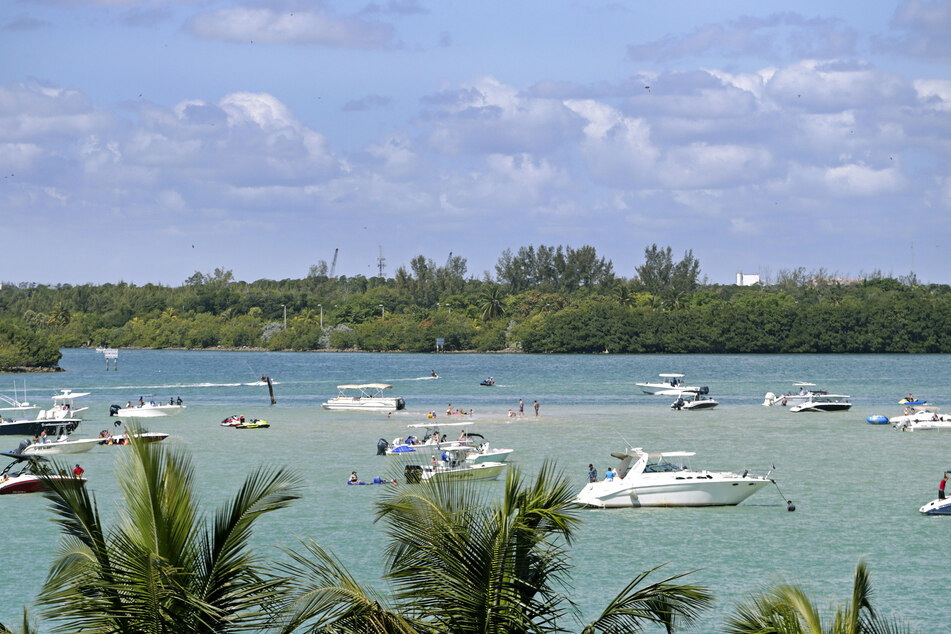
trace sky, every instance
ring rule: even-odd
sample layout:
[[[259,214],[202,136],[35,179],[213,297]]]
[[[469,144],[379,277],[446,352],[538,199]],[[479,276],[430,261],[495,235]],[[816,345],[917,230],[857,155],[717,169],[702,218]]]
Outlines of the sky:
[[[231,270],[237,280],[302,278],[319,261],[336,262],[335,275],[377,275],[381,254],[388,278],[420,254],[442,267],[450,255],[464,257],[470,277],[494,276],[500,254],[530,245],[594,246],[621,277],[634,277],[649,245],[671,246],[677,259],[691,249],[708,283],[734,283],[737,271],[772,278],[799,267],[841,277],[915,274],[922,282],[951,283],[951,57],[951,0],[800,2],[679,0],[660,2],[607,0],[439,1],[204,0],[3,0],[0,4],[0,283],[156,283],[178,286],[197,271]]]

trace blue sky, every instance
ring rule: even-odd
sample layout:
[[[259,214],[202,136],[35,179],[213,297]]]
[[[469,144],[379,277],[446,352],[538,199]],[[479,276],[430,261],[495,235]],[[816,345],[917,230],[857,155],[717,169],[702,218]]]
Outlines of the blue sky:
[[[225,268],[241,280],[299,278],[339,248],[338,275],[375,274],[381,246],[388,276],[420,253],[442,265],[450,253],[467,259],[469,275],[492,274],[501,251],[527,245],[594,245],[622,277],[632,277],[650,243],[693,252],[710,282],[731,283],[737,270],[769,276],[798,267],[851,277],[878,272],[899,277],[913,271],[925,282],[951,282],[946,255],[951,236],[951,1],[857,2],[664,2],[395,0],[390,2],[171,0],[5,0],[0,6],[0,207],[4,219],[0,282],[180,284],[194,272]]]

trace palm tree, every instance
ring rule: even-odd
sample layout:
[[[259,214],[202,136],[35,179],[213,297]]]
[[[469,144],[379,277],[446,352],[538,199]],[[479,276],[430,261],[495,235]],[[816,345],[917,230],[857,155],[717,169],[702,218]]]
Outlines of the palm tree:
[[[331,555],[312,543],[305,545],[305,552],[292,554],[293,561],[283,569],[294,585],[296,600],[283,631],[287,633],[303,625],[304,631],[468,633],[501,632],[563,632],[562,621],[569,616],[580,623],[579,612],[564,592],[570,568],[566,555],[579,519],[571,510],[573,495],[567,479],[546,462],[535,480],[527,483],[517,469],[509,470],[502,501],[492,501],[467,481],[434,482],[395,488],[378,504],[377,519],[385,523],[389,541],[385,556],[385,578],[393,588],[388,603],[378,593],[362,588]],[[593,622],[584,627],[584,633],[635,632],[650,623],[663,624],[670,633],[681,623],[690,623],[713,599],[703,587],[675,583],[677,576],[643,588],[639,587],[650,572],[637,576]]]
[[[23,618],[20,629],[10,628],[6,627],[4,624],[0,623],[0,634],[36,634],[38,631],[30,619],[28,611],[26,607],[24,607],[23,614]]]
[[[183,454],[133,439],[131,450],[117,466],[124,503],[115,527],[104,527],[95,499],[83,488],[70,489],[49,481],[52,510],[63,532],[59,552],[38,599],[43,615],[63,622],[59,630],[122,633],[206,633],[261,629],[272,603],[280,596],[282,581],[270,575],[246,546],[255,520],[264,514],[284,507],[298,497],[299,480],[284,469],[258,469],[247,477],[236,496],[217,511],[211,523],[204,519],[193,491],[193,470],[189,459]]]
[[[913,631],[899,620],[882,617],[875,613],[871,604],[871,587],[869,574],[864,560],[860,560],[855,571],[851,600],[848,604],[836,606],[831,623],[824,624],[819,610],[798,586],[786,584],[780,584],[753,597],[748,603],[738,606],[728,619],[726,631],[732,634],[906,634]]]
[[[482,290],[479,297],[482,314],[481,316],[483,321],[487,321],[495,319],[505,314],[504,299],[501,287],[496,285],[486,287]]]

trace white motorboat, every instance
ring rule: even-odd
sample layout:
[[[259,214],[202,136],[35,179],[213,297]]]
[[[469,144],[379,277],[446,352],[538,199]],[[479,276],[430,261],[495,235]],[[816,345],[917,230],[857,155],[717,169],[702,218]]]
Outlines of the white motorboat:
[[[368,410],[385,411],[400,410],[405,408],[405,403],[402,397],[391,397],[382,395],[384,391],[392,388],[392,385],[377,383],[357,384],[337,385],[338,395],[321,404],[324,409],[337,410]]]
[[[767,392],[764,398],[763,406],[771,406],[775,405],[786,406],[792,406],[799,405],[808,401],[815,395],[826,395],[828,391],[816,390],[816,383],[806,382],[793,382],[793,389],[784,393],[776,394],[772,392]]]
[[[52,440],[47,439],[45,434],[41,434],[41,440],[37,441],[29,439],[23,439],[15,452],[24,455],[34,455],[41,456],[84,453],[89,451],[99,444],[99,439],[72,439],[64,426],[55,427],[56,439]]]
[[[675,410],[695,410],[710,409],[720,404],[716,400],[708,396],[708,389],[704,387],[700,390],[696,392],[686,392],[678,396],[677,400],[672,403],[670,407]]]
[[[39,456],[25,456],[17,454],[6,454],[13,460],[0,474],[0,494],[12,494],[42,492],[50,490],[44,479],[56,481],[61,485],[69,487],[80,487],[86,483],[86,479],[80,475],[56,474],[50,473],[43,463],[45,459]]]
[[[951,515],[951,499],[942,499],[938,498],[924,505],[919,509],[922,514],[929,515]]]
[[[685,392],[694,392],[702,389],[697,386],[685,386],[682,380],[685,375],[678,373],[661,373],[660,376],[662,380],[658,382],[642,382],[634,383],[646,394],[672,396],[678,396]]]
[[[822,393],[812,393],[809,399],[801,403],[794,405],[789,408],[789,412],[822,412],[845,411],[851,408],[850,396]]]
[[[114,405],[110,406],[109,415],[134,419],[167,417],[181,414],[186,408],[180,398],[176,401],[170,398],[168,403],[157,402],[149,395],[139,396],[138,402],[128,401],[125,407]]]
[[[69,431],[73,431],[82,421],[82,412],[89,408],[85,407],[75,408],[73,399],[89,395],[86,393],[75,393],[68,389],[64,389],[59,393],[52,396],[53,404],[49,409],[42,409],[33,417],[17,419],[0,418],[0,435],[14,435],[31,436],[38,435],[42,430],[62,425]]]
[[[471,450],[467,448],[452,448],[433,455],[431,463],[427,465],[409,464],[404,467],[404,476],[408,484],[423,482],[453,480],[496,480],[507,467],[507,463],[491,461],[477,462],[468,461],[467,457]]]
[[[31,412],[39,409],[39,406],[28,402],[19,400],[16,389],[16,383],[14,380],[14,395],[11,397],[4,395],[0,395],[0,413],[22,413]],[[25,383],[23,390],[25,397]]]
[[[491,447],[488,442],[482,442],[478,447],[472,448],[466,453],[466,460],[472,464],[476,464],[490,462],[505,462],[514,450],[509,448],[499,448]]]
[[[888,423],[892,424],[894,429],[901,431],[951,431],[951,415],[941,414],[938,407],[918,407],[908,406],[904,415],[888,418]]]
[[[753,475],[748,470],[740,474],[729,472],[696,471],[690,468],[687,459],[696,454],[684,451],[656,453],[645,452],[640,448],[630,448],[625,451],[610,454],[621,461],[612,476],[602,480],[588,483],[573,501],[578,505],[601,508],[628,507],[713,506],[737,505],[771,482],[768,476]]]

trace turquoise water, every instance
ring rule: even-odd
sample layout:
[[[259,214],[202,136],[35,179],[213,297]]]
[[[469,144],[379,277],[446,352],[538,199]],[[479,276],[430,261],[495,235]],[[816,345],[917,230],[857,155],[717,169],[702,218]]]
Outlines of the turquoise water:
[[[189,407],[182,416],[151,423],[149,429],[171,433],[168,444],[186,448],[194,459],[199,491],[209,510],[233,494],[251,467],[267,463],[289,464],[309,482],[301,500],[261,522],[254,543],[267,554],[309,537],[333,551],[364,582],[378,584],[382,568],[383,528],[372,520],[377,487],[347,487],[344,482],[353,469],[366,479],[385,472],[387,459],[374,456],[377,439],[408,435],[407,424],[427,422],[426,412],[435,410],[443,422],[447,405],[474,410],[470,430],[484,434],[494,446],[515,448],[511,461],[533,474],[544,458],[552,458],[582,488],[589,461],[602,472],[616,461],[608,454],[629,444],[659,451],[697,451],[693,466],[715,469],[773,471],[779,489],[799,507],[789,514],[776,487],[765,489],[737,508],[582,511],[584,522],[571,549],[573,597],[585,617],[592,618],[635,574],[663,563],[666,574],[696,570],[687,580],[711,587],[719,601],[694,632],[715,631],[734,604],[766,583],[785,580],[802,584],[823,607],[829,598],[847,599],[856,562],[865,555],[870,566],[877,608],[900,615],[925,632],[951,624],[951,608],[944,599],[951,577],[943,550],[951,530],[951,518],[921,517],[917,508],[935,497],[942,471],[951,468],[951,433],[901,433],[864,422],[868,414],[899,414],[898,400],[910,391],[936,405],[951,403],[951,358],[938,355],[740,355],[566,356],[558,355],[400,354],[120,351],[119,371],[106,371],[103,356],[91,350],[66,350],[61,364],[65,373],[25,376],[28,399],[44,405],[61,388],[92,392],[83,401],[91,407],[77,435],[87,438],[112,425],[107,407],[151,393],[160,401],[179,395]],[[0,497],[4,533],[0,548],[6,571],[0,585],[0,622],[14,621],[39,590],[59,540],[42,495]],[[319,408],[341,382],[389,382],[408,408],[393,415],[326,411]],[[788,390],[796,380],[812,381],[831,391],[853,395],[854,408],[846,413],[800,414],[760,406],[765,392]],[[672,412],[669,398],[640,395],[633,384],[665,372],[684,372],[689,384],[707,385],[722,405],[710,411]],[[100,448],[79,457],[104,515],[112,515],[118,491],[113,468],[122,448]],[[238,430],[220,427],[219,421],[234,412],[271,421],[270,430]],[[2,375],[0,393],[22,390],[23,375]],[[273,377],[278,404],[270,407],[267,388],[257,382],[263,373]],[[518,420],[506,417],[522,398],[527,414]],[[16,447],[17,437],[0,437],[4,449]],[[478,386],[487,375],[496,377],[495,388]],[[483,484],[487,491],[502,490],[501,481]],[[530,403],[540,401],[540,417],[534,417]],[[434,368],[441,378],[427,378]]]

